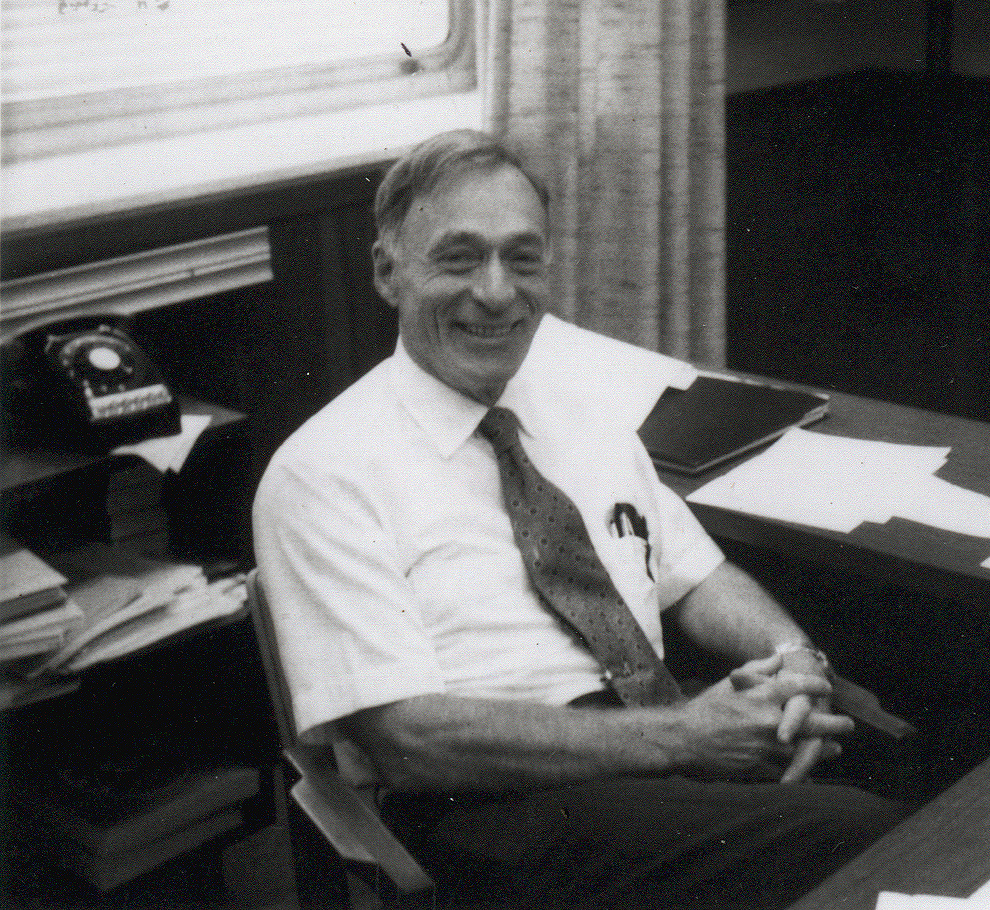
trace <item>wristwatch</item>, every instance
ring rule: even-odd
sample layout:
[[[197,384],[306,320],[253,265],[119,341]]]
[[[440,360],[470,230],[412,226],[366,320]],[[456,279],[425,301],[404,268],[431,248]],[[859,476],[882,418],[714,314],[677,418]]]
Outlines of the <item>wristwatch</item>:
[[[792,642],[779,645],[775,648],[774,654],[783,656],[788,654],[804,652],[809,654],[821,664],[827,673],[831,671],[831,664],[826,654],[822,651],[811,646]]]

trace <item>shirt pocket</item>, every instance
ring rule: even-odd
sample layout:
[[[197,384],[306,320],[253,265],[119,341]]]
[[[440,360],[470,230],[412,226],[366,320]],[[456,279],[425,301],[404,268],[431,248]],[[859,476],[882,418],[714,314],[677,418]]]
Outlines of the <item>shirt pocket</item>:
[[[651,551],[648,570],[646,541],[636,536],[629,535],[622,537],[610,537],[601,544],[603,551],[600,556],[618,592],[649,635],[659,626],[657,603],[657,588],[655,577],[655,554]],[[651,579],[650,570],[654,575]]]

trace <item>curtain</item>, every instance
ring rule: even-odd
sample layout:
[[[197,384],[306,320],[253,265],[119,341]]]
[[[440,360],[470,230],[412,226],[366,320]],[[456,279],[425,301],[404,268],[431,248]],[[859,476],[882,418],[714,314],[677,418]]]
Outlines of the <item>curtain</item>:
[[[547,182],[554,199],[551,227],[555,258],[552,280],[557,314],[581,325],[674,356],[712,365],[725,363],[724,274],[724,197],[723,0],[492,0],[487,24],[491,54],[488,75],[492,130],[518,143]]]

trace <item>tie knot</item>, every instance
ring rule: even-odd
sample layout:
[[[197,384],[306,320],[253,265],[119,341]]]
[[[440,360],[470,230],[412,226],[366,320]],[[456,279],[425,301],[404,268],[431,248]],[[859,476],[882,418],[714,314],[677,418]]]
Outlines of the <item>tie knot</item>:
[[[518,419],[512,411],[501,407],[492,407],[485,415],[479,425],[479,430],[484,437],[490,441],[497,452],[501,452],[509,448],[518,441]]]

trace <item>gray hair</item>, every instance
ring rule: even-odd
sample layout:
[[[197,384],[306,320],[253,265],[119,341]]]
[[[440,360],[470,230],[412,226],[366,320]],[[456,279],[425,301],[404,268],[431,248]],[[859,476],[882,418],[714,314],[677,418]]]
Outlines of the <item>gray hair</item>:
[[[445,179],[476,170],[494,170],[508,165],[521,172],[533,186],[545,211],[549,208],[549,193],[543,182],[529,170],[518,153],[505,142],[481,131],[462,129],[442,133],[417,145],[390,167],[377,191],[374,210],[376,227],[380,239],[397,235],[415,199],[429,194]]]

